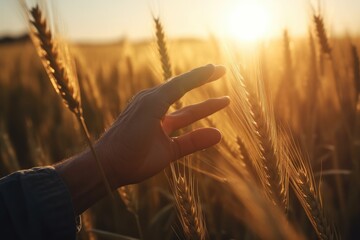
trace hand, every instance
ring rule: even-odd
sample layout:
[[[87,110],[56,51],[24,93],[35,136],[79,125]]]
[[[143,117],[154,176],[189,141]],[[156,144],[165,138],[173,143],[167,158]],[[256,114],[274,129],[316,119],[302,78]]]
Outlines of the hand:
[[[167,115],[166,114],[170,106],[179,99],[187,92],[206,83],[219,79],[225,72],[225,67],[208,65],[178,76],[159,86],[140,92],[134,98],[113,124],[98,141],[95,145],[95,149],[101,162],[110,185],[114,189],[127,184],[136,183],[156,174],[167,166],[173,161],[184,156],[209,147],[221,141],[221,134],[217,129],[211,128],[198,129],[178,137],[170,137],[171,133],[211,114],[223,108],[229,104],[229,98],[225,97],[214,99],[210,99],[204,102],[186,107]],[[88,149],[82,153],[55,165],[55,169],[67,185],[72,199],[75,214],[80,214],[106,195],[106,189],[95,160]]]
[[[209,147],[217,143],[221,140],[221,134],[217,129],[211,128],[204,128],[195,130],[178,137],[168,137],[171,133],[209,115],[223,108],[229,104],[229,98],[225,97],[208,100],[204,102],[186,107],[167,115],[165,115],[172,104],[178,100],[187,92],[206,83],[213,81],[221,77],[225,72],[225,68],[221,66],[208,65],[193,70],[189,72],[176,77],[161,85],[141,92],[134,97],[127,107],[110,128],[100,139],[96,144],[95,148],[101,160],[111,186],[114,188],[127,184],[139,182],[159,172],[175,160],[192,153]]]

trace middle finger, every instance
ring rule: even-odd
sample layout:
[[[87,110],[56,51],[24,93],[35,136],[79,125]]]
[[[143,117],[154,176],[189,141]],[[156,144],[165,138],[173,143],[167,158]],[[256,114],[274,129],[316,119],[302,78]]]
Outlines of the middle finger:
[[[225,97],[217,98],[210,99],[203,102],[185,107],[179,110],[169,114],[164,117],[162,124],[163,128],[166,133],[169,134],[179,129],[187,126],[192,123],[208,116],[222,109],[227,106],[230,102],[230,98],[226,96]]]

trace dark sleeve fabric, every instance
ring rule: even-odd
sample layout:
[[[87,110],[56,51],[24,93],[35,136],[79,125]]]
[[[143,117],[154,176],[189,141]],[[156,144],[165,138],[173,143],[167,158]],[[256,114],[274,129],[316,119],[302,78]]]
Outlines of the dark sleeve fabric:
[[[28,170],[16,172],[1,179],[0,180],[0,233],[1,239],[18,240],[71,240],[76,238],[76,234],[77,228],[70,193],[62,179],[52,167],[45,167],[41,168],[35,168]]]

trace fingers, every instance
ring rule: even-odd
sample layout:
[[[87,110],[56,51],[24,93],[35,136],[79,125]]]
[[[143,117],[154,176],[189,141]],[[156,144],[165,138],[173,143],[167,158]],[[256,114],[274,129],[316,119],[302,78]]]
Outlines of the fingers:
[[[165,102],[166,102],[170,105],[177,101],[179,99],[187,92],[206,83],[216,80],[222,76],[225,72],[225,67],[221,66],[215,66],[210,64],[205,66],[197,68],[187,73],[178,76],[170,80],[162,86],[160,90],[160,94]]]
[[[221,141],[221,133],[217,129],[213,128],[201,128],[203,129],[198,129],[182,136],[173,139],[173,146],[175,154],[174,159],[175,160],[195,152],[212,146]]]
[[[220,65],[214,67],[216,68],[215,70],[211,77],[209,78],[207,82],[211,82],[216,80],[220,78],[225,74],[226,70],[226,68],[224,66]]]
[[[230,98],[226,96],[227,97],[216,98],[212,99],[196,104],[185,107],[181,109],[166,116],[163,121],[163,128],[166,133],[169,134],[174,131],[184,127],[192,123],[208,116],[222,109],[227,106],[230,102]]]

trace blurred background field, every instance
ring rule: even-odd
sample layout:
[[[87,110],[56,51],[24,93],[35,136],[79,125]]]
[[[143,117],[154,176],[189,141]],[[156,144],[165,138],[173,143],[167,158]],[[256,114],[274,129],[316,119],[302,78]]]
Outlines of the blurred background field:
[[[325,18],[326,37],[331,50],[326,51],[325,44],[312,17],[318,15],[305,7],[310,14],[304,16],[305,32],[300,33],[295,29],[285,27],[263,40],[264,33],[255,33],[253,38],[245,39],[247,29],[238,28],[242,33],[234,40],[225,40],[216,32],[194,37],[168,37],[166,42],[173,73],[177,75],[207,63],[224,64],[228,70],[227,75],[220,81],[186,95],[181,104],[188,105],[213,97],[228,95],[233,99],[229,108],[195,124],[194,128],[209,126],[218,127],[223,133],[223,141],[216,147],[193,154],[189,168],[194,176],[206,227],[206,239],[286,239],[288,233],[281,221],[271,223],[255,209],[259,206],[270,209],[268,203],[252,199],[257,191],[248,189],[262,189],[261,179],[252,165],[258,151],[265,151],[261,142],[254,151],[252,143],[262,131],[249,134],[242,122],[255,118],[257,127],[264,126],[279,162],[276,167],[286,165],[294,156],[294,149],[288,157],[285,152],[296,143],[302,153],[309,158],[315,184],[321,195],[316,199],[325,210],[325,218],[329,223],[333,223],[342,239],[359,239],[360,213],[359,205],[360,195],[360,121],[359,117],[360,69],[359,52],[360,40],[355,33],[329,35],[329,25]],[[81,151],[86,147],[86,142],[74,117],[54,91],[30,38],[20,40],[5,41],[0,46],[0,175],[4,176],[15,170],[56,163]],[[76,65],[85,119],[93,139],[97,139],[126,106],[128,101],[139,91],[163,83],[162,69],[153,24],[147,24],[154,37],[142,40],[125,37],[107,42],[86,41],[68,42]],[[109,199],[105,199],[94,206],[83,217],[83,229],[79,234],[79,239],[123,239],[118,234],[139,238],[139,225],[143,233],[143,239],[187,239],[177,214],[172,185],[163,173],[142,183],[120,191],[119,207],[112,206]],[[312,228],[311,219],[323,218],[322,212],[312,218],[306,215],[301,203],[310,199],[302,200],[288,184],[298,178],[289,168],[284,174],[279,167],[279,176],[284,178],[288,207],[279,216],[285,215],[298,237],[329,239]],[[260,104],[261,112],[265,117],[265,123],[258,119],[252,98]],[[278,238],[268,234],[267,230],[286,232]],[[167,26],[166,17],[163,22],[165,35],[173,30]],[[256,220],[260,215],[268,225],[259,225]],[[265,9],[271,3],[258,1],[258,5]],[[247,112],[246,102],[242,96],[249,100],[252,109]],[[354,25],[360,30],[360,21],[354,16]],[[349,0],[347,4],[358,4]]]

